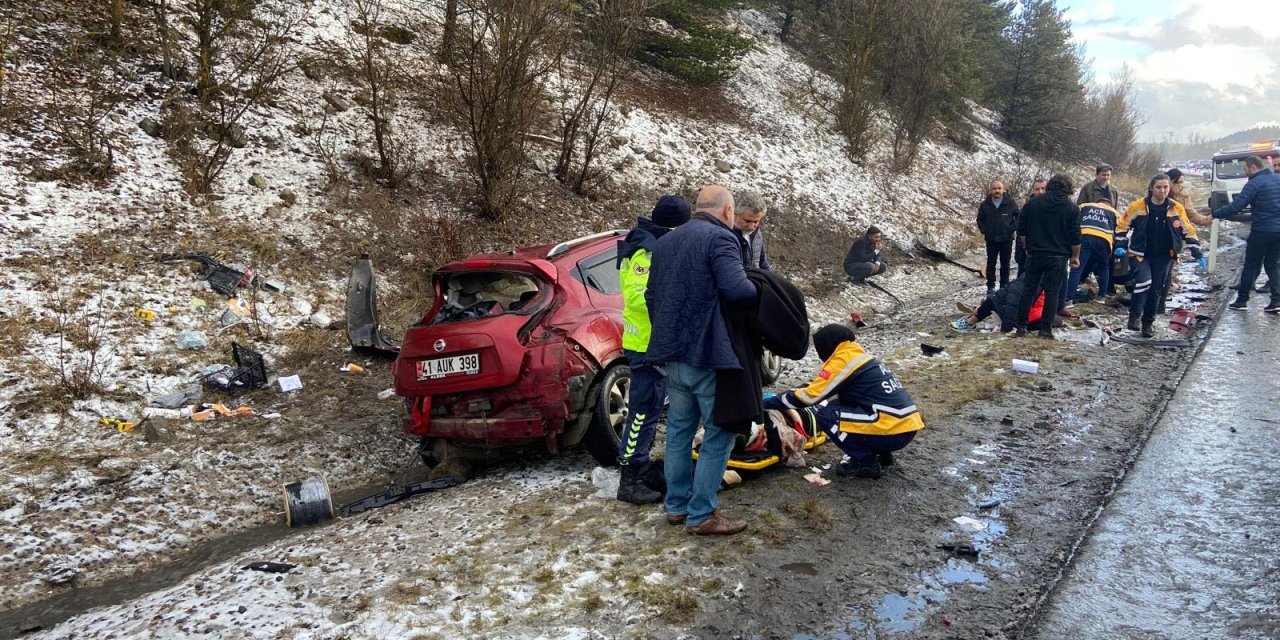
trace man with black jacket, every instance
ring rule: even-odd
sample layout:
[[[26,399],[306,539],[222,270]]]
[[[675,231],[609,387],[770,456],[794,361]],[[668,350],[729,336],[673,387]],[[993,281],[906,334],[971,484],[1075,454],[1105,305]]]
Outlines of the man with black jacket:
[[[1045,293],[1044,310],[1057,310],[1058,300],[1067,273],[1066,267],[1078,268],[1081,237],[1079,207],[1069,199],[1073,187],[1069,177],[1056,173],[1047,183],[1045,195],[1028,202],[1019,221],[1018,233],[1027,250],[1027,282],[1020,301],[1015,323],[1015,336],[1026,335],[1029,312],[1040,290]],[[1039,332],[1041,337],[1053,339],[1051,322],[1042,322]]]
[[[977,225],[986,242],[986,272],[988,293],[994,292],[996,279],[995,269],[998,261],[1000,268],[999,285],[1003,288],[1009,282],[1010,260],[1019,212],[1018,208],[1013,199],[1005,194],[1002,182],[996,179],[990,183],[987,196],[978,206]]]

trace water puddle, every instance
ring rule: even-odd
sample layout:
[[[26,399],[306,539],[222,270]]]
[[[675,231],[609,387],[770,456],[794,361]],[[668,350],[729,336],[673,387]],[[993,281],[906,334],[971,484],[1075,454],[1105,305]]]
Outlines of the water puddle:
[[[817,576],[818,572],[816,568],[812,563],[802,562],[783,564],[778,568],[781,570],[808,576]]]
[[[875,611],[876,626],[881,630],[898,633],[911,631],[919,627],[926,619],[925,611],[929,602],[923,594],[905,596],[894,593],[884,596],[876,606]],[[934,601],[940,601],[945,599],[944,595]]]

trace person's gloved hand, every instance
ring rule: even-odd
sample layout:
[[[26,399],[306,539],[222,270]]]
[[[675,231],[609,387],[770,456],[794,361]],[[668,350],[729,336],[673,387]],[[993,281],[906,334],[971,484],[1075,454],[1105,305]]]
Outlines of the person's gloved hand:
[[[1123,256],[1127,253],[1127,249],[1123,247],[1117,247],[1113,253],[1117,256]]]
[[[1207,267],[1208,263],[1207,257],[1202,256],[1197,259],[1197,263],[1198,263],[1202,271],[1207,271]]]

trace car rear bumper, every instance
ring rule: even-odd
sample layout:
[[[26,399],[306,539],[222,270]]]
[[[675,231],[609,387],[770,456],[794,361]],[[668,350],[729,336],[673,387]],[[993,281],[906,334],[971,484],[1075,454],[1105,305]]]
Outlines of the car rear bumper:
[[[545,437],[547,433],[545,421],[539,416],[529,416],[484,418],[432,417],[426,427],[425,434],[421,424],[417,424],[410,415],[405,420],[404,426],[407,433],[442,439],[461,444],[476,444],[490,447],[527,442]]]

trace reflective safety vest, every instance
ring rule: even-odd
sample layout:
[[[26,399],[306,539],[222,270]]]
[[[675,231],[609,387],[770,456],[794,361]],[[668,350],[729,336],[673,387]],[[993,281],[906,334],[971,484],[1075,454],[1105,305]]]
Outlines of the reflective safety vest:
[[[847,341],[840,344],[824,363],[817,376],[806,387],[786,392],[782,397],[783,404],[794,409],[824,403],[839,411],[839,429],[844,432],[871,435],[893,435],[918,430],[924,427],[922,416],[910,395],[889,369],[854,341]]]
[[[623,298],[623,341],[622,345],[624,349],[639,352],[647,351],[651,333],[651,324],[645,299],[652,257],[650,252],[644,249],[638,249],[629,257],[623,259],[620,268],[619,277]]]

